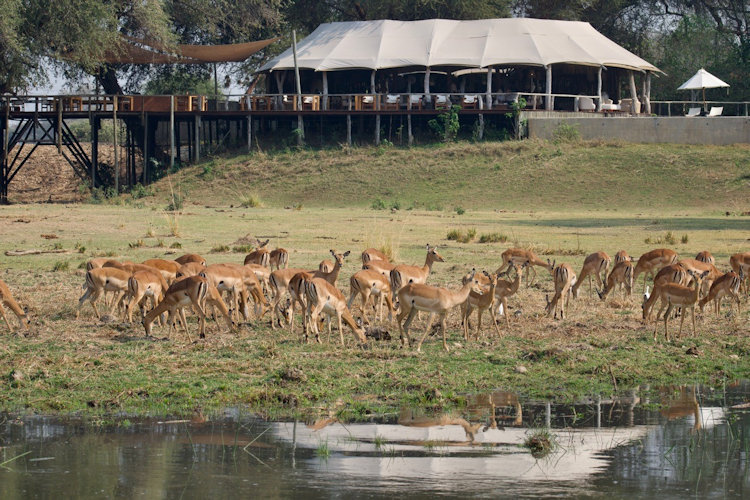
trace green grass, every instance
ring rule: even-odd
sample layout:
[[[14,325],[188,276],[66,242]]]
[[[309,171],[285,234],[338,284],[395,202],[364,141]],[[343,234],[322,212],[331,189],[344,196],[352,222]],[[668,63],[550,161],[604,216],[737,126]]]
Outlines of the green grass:
[[[381,156],[374,147],[263,153],[209,160],[222,172],[210,181],[201,178],[202,165],[189,167],[172,176],[172,183],[182,191],[190,193],[186,206],[193,202],[204,204],[218,203],[239,205],[245,203],[247,193],[263,193],[263,203],[268,206],[345,207],[449,209],[460,206],[461,211],[495,209],[517,210],[574,209],[650,210],[687,207],[710,208],[732,212],[747,208],[747,192],[750,185],[750,149],[747,145],[709,146],[632,144],[599,141],[555,144],[543,141],[528,140],[517,142],[439,144],[413,148],[391,148]],[[163,203],[171,202],[170,190],[162,185],[159,189]]]
[[[498,339],[485,314],[482,340],[464,342],[457,311],[448,315],[449,353],[444,353],[436,337],[426,339],[422,354],[398,348],[398,326],[384,324],[395,340],[358,348],[347,330],[346,344],[302,345],[298,317],[296,332],[269,329],[268,319],[250,322],[234,333],[210,323],[206,340],[195,342],[196,321],[191,318],[192,343],[181,332],[164,341],[165,329],[155,327],[155,339],[145,339],[140,324],[99,323],[87,304],[77,321],[73,315],[85,276],[79,265],[95,255],[138,261],[156,257],[172,259],[187,251],[202,254],[211,262],[242,262],[242,253],[211,254],[211,249],[239,249],[239,240],[249,233],[290,250],[290,267],[313,268],[333,250],[352,252],[337,283],[348,298],[348,277],[359,268],[358,252],[371,246],[387,251],[399,263],[422,264],[427,243],[437,246],[445,262],[435,264],[428,283],[455,287],[469,269],[495,271],[507,247],[522,246],[579,270],[588,252],[626,250],[636,258],[670,233],[673,247],[685,258],[710,249],[724,270],[730,254],[748,250],[749,207],[747,196],[747,147],[716,148],[590,144],[557,146],[539,142],[457,145],[409,150],[392,149],[380,157],[367,149],[258,155],[226,161],[210,181],[199,180],[189,168],[174,178],[188,194],[180,214],[162,211],[170,192],[167,184],[156,185],[144,205],[16,205],[2,208],[0,250],[3,277],[33,320],[29,335],[8,335],[0,322],[0,411],[85,414],[182,415],[240,405],[271,417],[332,413],[343,419],[361,419],[408,405],[435,411],[465,405],[469,394],[501,388],[529,396],[562,399],[620,391],[643,384],[654,386],[750,378],[750,309],[745,299],[741,319],[707,312],[698,318],[698,337],[689,337],[689,325],[678,343],[653,342],[654,326],[640,323],[641,277],[630,300],[612,297],[604,304],[583,285],[564,322],[543,317],[544,295],[552,290],[551,277],[539,268],[538,284],[509,299],[509,309],[520,313]],[[397,210],[373,210],[370,206],[374,198],[412,200]],[[445,238],[450,228],[473,229],[479,237],[462,244]],[[31,249],[53,250],[56,245],[71,252],[5,257],[6,250]],[[239,193],[262,192],[264,207],[242,208]],[[163,240],[162,246],[132,245],[144,236]],[[281,376],[292,367],[305,376],[292,378]],[[686,355],[687,347],[698,347],[699,356]],[[471,208],[458,216],[452,206]],[[40,236],[55,233],[55,244]],[[414,321],[421,335],[424,319]]]

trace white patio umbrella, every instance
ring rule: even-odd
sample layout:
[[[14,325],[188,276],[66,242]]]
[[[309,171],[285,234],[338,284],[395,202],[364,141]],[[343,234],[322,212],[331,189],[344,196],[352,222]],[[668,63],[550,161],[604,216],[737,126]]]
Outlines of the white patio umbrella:
[[[729,85],[723,81],[702,68],[688,80],[679,87],[678,90],[697,90],[701,89],[703,94],[704,110],[706,106],[705,89],[710,88],[729,87]]]

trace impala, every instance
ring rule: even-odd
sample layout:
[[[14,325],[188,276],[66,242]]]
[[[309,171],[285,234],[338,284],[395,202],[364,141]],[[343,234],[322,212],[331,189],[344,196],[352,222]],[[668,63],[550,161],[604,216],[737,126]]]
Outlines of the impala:
[[[7,317],[3,306],[7,306],[16,316],[21,326],[28,330],[28,326],[30,322],[26,310],[21,308],[11,293],[9,288],[4,281],[0,280],[0,312],[10,332],[13,332],[13,328],[10,323]]]
[[[188,264],[186,263],[193,262],[198,263],[204,266],[206,265],[206,261],[201,255],[189,253],[181,256],[174,260],[181,265]]]
[[[103,257],[96,257],[98,258],[93,258],[87,261],[86,268],[87,271],[94,269],[103,267],[105,263],[109,261],[111,258]]]
[[[141,263],[142,264],[159,270],[166,281],[169,283],[173,282],[176,278],[176,274],[180,268],[182,264],[175,261],[162,259],[149,259]]]
[[[305,270],[297,268],[285,268],[287,269],[276,270],[270,273],[269,282],[269,287],[272,293],[271,312],[271,325],[272,329],[276,328],[277,311],[288,315],[288,308],[283,310],[280,306],[281,301],[286,294],[290,282],[295,275],[301,272],[309,272]]]
[[[177,314],[181,320],[186,335],[190,340],[184,309],[192,305],[200,320],[200,338],[205,338],[205,308],[207,303],[219,310],[224,317],[228,328],[235,329],[236,325],[230,318],[229,311],[219,291],[201,276],[191,276],[176,281],[167,289],[161,302],[143,318],[143,323],[147,336],[151,334],[151,326],[155,318],[160,317],[164,312],[168,312],[169,335],[171,335]]]
[[[410,345],[409,334],[409,329],[417,311],[424,311],[429,312],[429,316],[424,334],[417,344],[417,352],[421,352],[421,346],[432,326],[432,320],[435,314],[439,315],[443,342],[443,349],[449,351],[446,339],[446,314],[453,308],[465,302],[472,291],[478,294],[482,293],[481,286],[473,277],[460,289],[456,291],[419,283],[410,283],[401,288],[398,292],[399,303],[401,309],[397,317],[402,347]]]
[[[493,324],[499,338],[501,335],[495,316],[495,292],[498,279],[498,274],[488,274],[486,271],[481,274],[489,280],[489,285],[488,289],[482,288],[482,293],[478,294],[472,291],[469,296],[464,305],[462,318],[464,327],[464,340],[469,341],[469,319],[474,309],[477,309],[477,324],[474,338],[479,339],[479,332],[481,328],[481,321],[482,315],[485,310],[489,309]]]
[[[145,306],[145,299],[151,299],[152,309],[156,307],[157,303],[163,299],[163,296],[168,287],[161,273],[157,271],[137,271],[128,279],[128,294],[132,299],[126,304],[125,309],[128,317],[128,321],[132,323],[132,313],[135,307],[143,302]]]
[[[500,274],[509,264],[512,261],[519,268],[523,263],[528,262],[529,264],[526,269],[526,285],[529,286],[533,283],[536,277],[536,271],[533,266],[538,266],[543,267],[552,273],[552,268],[549,267],[549,260],[545,261],[537,257],[533,251],[520,248],[510,248],[503,252],[502,256],[502,265],[496,270],[496,274]],[[529,283],[529,275],[532,271],[535,274]]]
[[[737,314],[740,315],[740,301],[739,292],[740,284],[744,276],[741,268],[739,275],[733,271],[726,273],[714,281],[710,289],[708,294],[699,301],[699,306],[702,313],[707,302],[714,301],[716,315],[720,314],[721,301],[724,296],[728,296],[736,301],[737,307]]]
[[[707,277],[703,280],[701,293],[707,293],[714,280],[719,278],[722,274],[713,264],[704,262],[694,259],[683,259],[676,263],[687,271],[692,271],[698,274],[708,271]]]
[[[603,282],[606,278],[611,261],[610,257],[603,251],[598,251],[587,256],[583,263],[583,267],[577,280],[572,289],[573,298],[578,298],[578,290],[583,282],[584,278],[588,277],[589,285],[589,293],[592,294],[592,275],[596,278],[597,283],[599,287],[603,287]]]
[[[661,300],[660,308],[657,313],[657,320],[662,312],[669,304],[662,295],[663,290],[662,286],[668,283],[676,283],[685,286],[689,285],[690,276],[684,268],[677,264],[672,264],[661,269],[654,278],[654,288],[651,294],[643,304],[643,320],[648,321],[651,311],[657,300]]]
[[[332,271],[334,266],[334,264],[331,260],[325,259],[319,263],[318,270],[322,272],[326,272],[327,273]]]
[[[424,284],[430,274],[432,266],[434,262],[444,262],[443,258],[437,251],[437,247],[431,247],[428,243],[426,246],[427,252],[424,267],[417,266],[401,265],[395,266],[390,273],[390,279],[392,294],[394,300],[398,292],[403,286],[413,283],[418,284]]]
[[[295,304],[299,303],[302,309],[303,315],[303,328],[306,333],[307,327],[307,314],[309,310],[306,304],[306,298],[304,292],[303,283],[303,279],[321,278],[336,286],[337,279],[345,259],[350,254],[350,250],[343,253],[336,253],[332,248],[330,252],[334,259],[335,263],[330,271],[324,271],[320,269],[316,271],[298,272],[289,280],[288,289],[291,297],[289,317],[291,318],[290,325],[290,333],[293,333],[294,325],[294,312]]]
[[[132,273],[128,271],[112,267],[104,267],[87,271],[85,278],[85,286],[86,290],[79,300],[78,306],[75,312],[75,317],[78,318],[82,307],[87,300],[89,300],[98,320],[101,316],[95,304],[105,291],[111,291],[115,293],[115,298],[112,304],[113,309],[118,302],[121,295],[127,293],[128,289],[128,281]]]
[[[739,276],[741,270],[745,278],[741,281],[740,290],[744,288],[745,292],[750,293],[750,252],[745,252],[731,255],[729,261],[730,265],[733,271]]]
[[[263,292],[263,287],[254,270],[250,265],[246,266],[232,263],[228,263],[223,265],[235,269],[242,274],[244,286],[247,293],[242,296],[246,298],[252,298],[255,306],[255,315],[259,320],[267,312],[269,304]],[[246,321],[248,321],[247,307],[243,308],[243,315]]]
[[[150,336],[153,321],[163,313],[168,312],[167,322],[169,326],[169,335],[171,335],[174,325],[175,315],[181,312],[185,307],[192,305],[200,320],[199,332],[200,338],[205,338],[205,316],[203,304],[206,299],[209,285],[205,277],[199,276],[190,276],[174,282],[166,291],[163,299],[157,306],[144,316],[142,323],[144,327],[146,336]],[[183,321],[184,329],[189,338],[187,323]]]
[[[629,297],[632,293],[633,281],[633,275],[634,267],[632,261],[621,261],[612,269],[607,278],[602,291],[597,290],[597,293],[602,301],[605,301],[609,293],[616,288],[618,284],[624,285],[623,298],[626,292]]]
[[[381,260],[387,262],[391,261],[384,253],[374,248],[368,248],[362,252],[361,257],[362,263],[364,267],[368,262],[377,260]]]
[[[304,288],[310,319],[310,326],[318,343],[320,343],[318,318],[323,313],[331,318],[336,315],[341,343],[344,346],[344,340],[342,324],[342,320],[348,325],[357,339],[363,343],[367,342],[364,331],[356,323],[347,306],[344,296],[333,284],[321,278],[304,279]],[[305,342],[307,342],[307,334],[305,334]]]
[[[246,305],[247,293],[245,286],[244,272],[234,267],[221,264],[213,264],[206,267],[199,275],[207,279],[208,283],[216,288],[220,292],[229,292],[231,299],[231,306],[230,311],[234,321],[234,315],[240,313],[245,317],[247,317]]]
[[[288,268],[289,254],[287,250],[283,248],[277,248],[269,253],[269,263],[270,269],[277,268],[275,269]]]
[[[677,337],[680,337],[686,314],[686,308],[690,308],[693,327],[693,336],[695,336],[695,306],[698,300],[702,280],[710,273],[708,271],[698,274],[692,271],[687,271],[693,280],[693,286],[689,287],[673,283],[669,283],[662,286],[663,290],[663,295],[666,299],[669,305],[664,315],[665,340],[669,342],[668,323],[670,314],[674,306],[678,306],[682,308],[680,327]],[[658,322],[658,317],[655,323],[654,338],[655,342],[657,338]]]
[[[244,264],[252,263],[261,265],[265,267],[269,267],[270,256],[269,255],[270,253],[266,245],[271,241],[267,239],[264,243],[260,239],[256,239],[258,247],[247,255],[244,260]]]
[[[362,266],[362,269],[375,271],[383,275],[390,281],[390,273],[396,266],[396,265],[384,260],[372,260]]]
[[[614,259],[614,263],[617,264],[620,262],[625,261],[632,261],[632,259],[629,255],[625,250],[619,250],[615,255]]]
[[[510,314],[507,305],[507,298],[517,293],[520,286],[521,275],[522,275],[525,268],[530,265],[528,261],[524,263],[518,268],[511,262],[506,273],[509,273],[512,269],[516,271],[516,275],[513,281],[498,279],[495,290],[496,303],[499,301],[503,308],[504,315],[506,320],[506,327],[510,328],[509,318]]]
[[[665,266],[676,263],[678,259],[678,254],[672,250],[668,249],[656,249],[645,253],[640,257],[635,267],[633,278],[635,282],[640,274],[644,272],[644,292],[645,290],[647,276],[653,276],[657,270]]]
[[[176,274],[176,279],[197,275],[205,269],[206,265],[196,262],[188,262],[188,263],[181,265]]]
[[[249,263],[244,266],[253,271],[260,282],[263,284],[264,292],[268,293],[270,289],[269,288],[269,281],[271,273],[270,269],[264,266],[259,265],[257,264]]]
[[[715,260],[712,254],[708,251],[701,251],[696,255],[695,259],[702,262],[710,264],[715,264]]]
[[[560,319],[564,319],[565,309],[569,303],[571,288],[576,283],[576,276],[571,266],[566,263],[555,266],[555,262],[551,262],[550,265],[552,269],[551,273],[554,279],[555,293],[551,302],[546,294],[545,297],[547,304],[545,309],[548,317],[554,314],[554,318],[557,319],[557,306],[560,305]]]
[[[370,322],[367,317],[366,310],[371,297],[378,297],[378,303],[373,305],[376,309],[376,317],[378,321],[382,321],[383,311],[383,301],[387,303],[389,314],[389,322],[392,321],[392,315],[395,310],[391,296],[391,289],[389,281],[384,275],[376,271],[364,269],[355,273],[350,279],[350,297],[346,306],[351,310],[352,304],[356,297],[360,296],[362,300],[361,309],[364,321],[369,324]]]

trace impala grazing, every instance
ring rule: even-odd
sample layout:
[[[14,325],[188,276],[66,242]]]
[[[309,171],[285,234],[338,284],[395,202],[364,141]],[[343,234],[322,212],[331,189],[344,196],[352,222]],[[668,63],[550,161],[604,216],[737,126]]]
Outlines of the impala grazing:
[[[587,256],[584,261],[583,266],[577,281],[572,288],[572,293],[574,298],[578,298],[578,291],[584,280],[588,276],[589,288],[589,294],[592,294],[592,276],[596,278],[598,287],[602,287],[604,280],[606,280],[608,271],[611,261],[610,257],[604,251],[598,251]]]
[[[552,270],[551,273],[553,277],[555,289],[555,293],[551,302],[546,294],[545,299],[547,304],[545,309],[548,317],[554,314],[554,318],[557,319],[557,310],[559,304],[560,314],[560,319],[564,319],[565,313],[565,307],[568,307],[572,287],[576,281],[576,277],[575,273],[570,265],[566,263],[555,266],[555,261],[549,263]]]
[[[669,342],[668,325],[669,317],[674,306],[682,307],[680,326],[678,336],[680,338],[686,314],[686,309],[689,308],[691,313],[693,328],[693,336],[695,336],[696,329],[695,324],[695,306],[698,300],[702,280],[710,273],[708,271],[698,274],[692,271],[687,271],[693,280],[693,285],[689,287],[673,283],[668,283],[662,286],[663,290],[662,293],[668,304],[667,310],[664,314],[664,328],[665,340]],[[654,333],[654,340],[657,341],[658,319],[657,317]]]
[[[319,330],[319,318],[321,314],[337,318],[341,344],[344,345],[344,338],[342,324],[342,320],[348,325],[357,339],[363,343],[367,342],[365,333],[356,323],[347,306],[344,296],[334,285],[322,278],[304,279],[305,295],[310,318],[310,326],[318,343],[320,343]],[[307,334],[305,334],[305,342],[307,342]]]
[[[604,302],[609,294],[619,285],[624,285],[623,297],[632,295],[634,267],[632,261],[621,261],[620,263],[616,264],[608,276],[602,291],[597,290],[599,297]]]
[[[197,275],[205,269],[206,265],[196,262],[188,262],[188,263],[181,265],[176,274],[176,279]]]
[[[731,255],[729,261],[732,270],[739,276],[741,270],[744,278],[741,282],[740,290],[744,290],[746,293],[750,293],[750,252],[744,252]]]
[[[142,264],[159,270],[166,281],[170,283],[176,279],[176,275],[182,265],[175,261],[160,259],[149,259],[141,263]]]
[[[445,262],[443,258],[437,251],[437,247],[431,247],[428,243],[426,246],[427,252],[425,260],[425,265],[421,267],[417,266],[401,265],[395,266],[390,273],[390,280],[393,299],[395,300],[398,291],[404,286],[408,284],[425,284],[434,262]]]
[[[237,267],[220,264],[213,264],[206,267],[199,275],[207,279],[208,283],[216,288],[220,293],[225,292],[229,293],[231,303],[230,312],[233,320],[238,319],[240,313],[247,318],[247,309],[246,311],[248,293],[245,287],[245,272]]]
[[[268,239],[264,242],[256,238],[256,242],[258,246],[255,250],[249,253],[245,258],[243,264],[246,265],[250,263],[261,265],[265,267],[270,268],[270,254],[269,250],[267,246],[270,240]]]
[[[506,327],[510,328],[509,318],[510,314],[508,309],[507,302],[508,297],[512,296],[518,292],[520,286],[521,276],[523,273],[524,269],[530,265],[528,261],[523,263],[520,267],[516,267],[513,263],[510,264],[506,274],[515,269],[516,275],[513,281],[509,281],[501,279],[497,280],[495,291],[496,303],[498,302],[502,305],[504,314],[506,321]]]
[[[495,274],[500,274],[508,266],[511,261],[519,268],[526,262],[530,263],[526,268],[526,287],[530,286],[534,281],[537,275],[534,266],[538,266],[543,267],[552,273],[552,268],[549,267],[550,263],[549,260],[545,261],[537,257],[533,251],[520,248],[510,248],[502,253],[502,265],[496,270]],[[533,276],[529,283],[529,276],[533,271]]]
[[[96,303],[106,290],[116,293],[112,305],[112,309],[117,304],[121,296],[128,292],[128,281],[132,273],[124,270],[113,267],[96,268],[86,272],[85,283],[86,291],[80,299],[75,312],[75,317],[78,318],[82,307],[87,300],[89,300],[98,320],[101,316],[96,306]],[[147,271],[153,271],[150,267]]]
[[[648,321],[651,311],[658,300],[661,300],[660,308],[657,313],[657,320],[668,305],[666,300],[662,295],[662,286],[669,283],[676,283],[684,286],[688,285],[691,279],[685,268],[677,264],[672,264],[661,269],[654,278],[654,288],[652,292],[643,304],[643,320]]]
[[[16,316],[21,326],[28,330],[28,326],[30,322],[26,310],[21,308],[11,293],[10,289],[4,281],[0,280],[0,312],[10,332],[13,332],[13,328],[7,318],[5,310],[3,306],[9,307]]]
[[[167,284],[162,274],[157,271],[137,271],[128,279],[128,294],[131,298],[125,307],[129,322],[132,323],[132,314],[135,307],[140,305],[142,313],[146,299],[150,299],[152,305],[151,308],[155,308],[168,288]]]
[[[206,261],[201,255],[189,253],[181,256],[174,260],[181,265],[186,264],[190,262],[194,262],[206,266]]]
[[[726,273],[714,281],[710,289],[708,294],[699,301],[699,306],[702,313],[706,303],[713,300],[717,317],[720,313],[721,303],[723,297],[728,296],[736,302],[737,308],[737,313],[739,318],[741,305],[739,291],[741,282],[744,277],[742,268],[739,275],[733,271]]]
[[[456,291],[419,283],[410,283],[401,288],[398,292],[399,303],[401,309],[397,317],[402,347],[410,346],[409,331],[410,326],[418,310],[429,312],[429,316],[424,334],[417,344],[417,352],[421,352],[421,346],[429,332],[432,325],[432,320],[435,315],[439,315],[443,342],[443,348],[448,351],[446,336],[446,315],[451,309],[464,303],[472,291],[478,294],[482,293],[481,285],[473,277],[460,289]]]
[[[615,254],[614,261],[615,265],[619,263],[619,262],[628,261],[632,261],[632,257],[624,250],[620,250]]]
[[[679,257],[677,253],[671,249],[655,249],[641,255],[635,267],[633,278],[635,282],[640,274],[644,272],[644,292],[645,290],[647,276],[653,276],[660,269],[665,266],[676,263]]]
[[[710,264],[715,264],[715,260],[712,254],[708,251],[701,251],[696,255],[695,259],[702,262]]]

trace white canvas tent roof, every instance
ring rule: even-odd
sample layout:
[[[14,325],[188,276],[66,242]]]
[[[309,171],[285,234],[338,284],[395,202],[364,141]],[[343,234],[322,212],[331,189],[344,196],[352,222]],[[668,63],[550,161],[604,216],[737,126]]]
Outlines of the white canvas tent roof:
[[[620,46],[597,31],[589,23],[581,22],[519,18],[505,18],[465,21],[436,19],[417,21],[399,21],[385,20],[330,23],[322,24],[297,45],[299,68],[321,71],[364,69],[374,70],[403,67],[470,67],[479,68],[498,65],[527,65],[544,66],[557,63],[617,67],[635,70],[660,71],[656,67]],[[259,71],[289,70],[295,68],[291,48],[261,67]]]
[[[729,87],[729,85],[720,79],[705,70],[702,68],[687,81],[680,86],[677,90],[697,90],[707,88]]]

